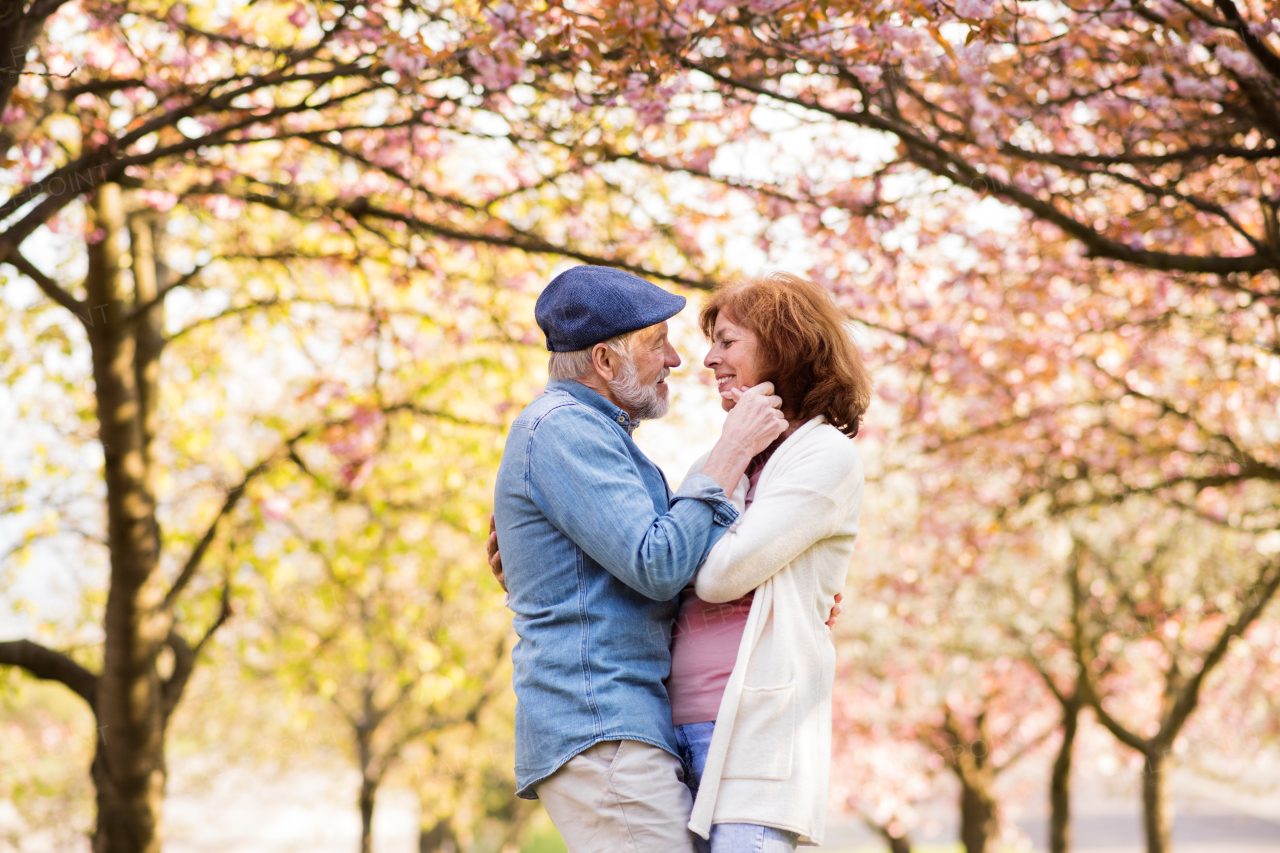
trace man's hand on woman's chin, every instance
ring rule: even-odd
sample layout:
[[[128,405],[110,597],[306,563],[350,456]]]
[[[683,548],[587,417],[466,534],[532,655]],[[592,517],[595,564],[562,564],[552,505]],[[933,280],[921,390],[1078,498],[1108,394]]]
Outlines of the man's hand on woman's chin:
[[[737,402],[727,417],[720,436],[703,466],[702,473],[708,476],[728,494],[733,493],[752,459],[766,448],[787,429],[787,422],[781,412],[781,398],[773,394],[773,384],[764,382],[747,390],[737,398]]]
[[[720,440],[748,450],[748,456],[753,457],[765,449],[787,429],[788,424],[781,411],[782,399],[774,393],[774,385],[767,381],[749,388],[735,388],[730,391],[736,403],[726,419]]]

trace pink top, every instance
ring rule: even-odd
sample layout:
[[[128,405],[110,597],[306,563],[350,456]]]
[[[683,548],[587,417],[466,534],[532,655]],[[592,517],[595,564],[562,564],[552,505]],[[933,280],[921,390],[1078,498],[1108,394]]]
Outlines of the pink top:
[[[679,611],[673,632],[671,673],[666,683],[671,704],[673,725],[715,721],[724,690],[734,665],[753,598],[753,593],[731,602],[716,604],[703,601],[696,596],[694,584],[690,583],[680,593]],[[750,507],[762,466],[751,475],[745,503]]]

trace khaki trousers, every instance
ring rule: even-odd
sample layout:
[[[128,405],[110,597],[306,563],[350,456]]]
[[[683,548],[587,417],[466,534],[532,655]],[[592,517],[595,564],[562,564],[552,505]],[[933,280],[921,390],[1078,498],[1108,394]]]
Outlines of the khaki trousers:
[[[601,741],[573,758],[535,788],[536,792],[571,853],[695,853],[694,834],[687,828],[693,800],[685,784],[682,763],[663,749],[636,741]]]

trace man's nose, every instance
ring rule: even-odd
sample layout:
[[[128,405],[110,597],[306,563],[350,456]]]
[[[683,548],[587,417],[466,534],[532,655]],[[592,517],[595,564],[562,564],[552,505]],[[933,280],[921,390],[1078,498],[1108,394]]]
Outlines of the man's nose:
[[[664,367],[674,368],[681,364],[681,359],[674,346],[669,343],[666,346],[666,357],[664,360]]]

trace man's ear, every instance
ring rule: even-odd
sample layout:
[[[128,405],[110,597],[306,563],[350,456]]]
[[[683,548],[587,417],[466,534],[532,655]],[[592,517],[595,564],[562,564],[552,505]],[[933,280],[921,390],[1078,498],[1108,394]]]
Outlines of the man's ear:
[[[606,383],[612,382],[617,377],[618,355],[604,343],[598,343],[592,347],[592,364],[597,375]]]

